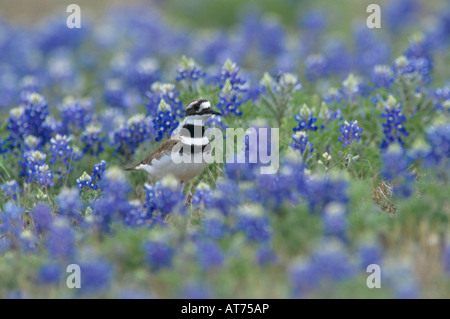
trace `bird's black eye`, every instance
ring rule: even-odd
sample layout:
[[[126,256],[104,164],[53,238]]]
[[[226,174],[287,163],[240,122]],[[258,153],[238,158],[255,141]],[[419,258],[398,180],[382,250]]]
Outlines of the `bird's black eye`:
[[[194,107],[195,110],[198,110],[199,109],[199,105],[197,103]]]

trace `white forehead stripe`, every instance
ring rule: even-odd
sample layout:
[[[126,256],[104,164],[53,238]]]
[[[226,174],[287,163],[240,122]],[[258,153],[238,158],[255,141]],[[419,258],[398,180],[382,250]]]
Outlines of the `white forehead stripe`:
[[[211,108],[210,102],[209,101],[205,101],[203,102],[202,102],[200,106],[200,110]]]

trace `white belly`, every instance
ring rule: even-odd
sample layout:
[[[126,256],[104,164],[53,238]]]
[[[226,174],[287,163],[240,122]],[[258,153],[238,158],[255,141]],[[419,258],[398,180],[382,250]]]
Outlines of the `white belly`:
[[[191,157],[191,160],[183,162],[182,163],[181,158],[177,153],[173,158],[169,155],[163,156],[158,160],[154,159],[150,165],[141,164],[139,168],[147,171],[151,175],[159,179],[161,179],[170,174],[174,176],[178,181],[185,183],[189,181],[198,175],[203,171],[207,164],[200,155],[201,153],[195,156],[197,158]]]

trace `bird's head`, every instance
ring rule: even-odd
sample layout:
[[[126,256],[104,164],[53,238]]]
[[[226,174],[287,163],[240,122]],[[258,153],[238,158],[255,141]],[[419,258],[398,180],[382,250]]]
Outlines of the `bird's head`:
[[[200,120],[204,121],[208,119],[210,116],[215,115],[221,115],[221,113],[214,110],[213,110],[209,101],[205,99],[198,99],[191,101],[187,106],[185,110],[186,115],[186,119],[195,120]]]

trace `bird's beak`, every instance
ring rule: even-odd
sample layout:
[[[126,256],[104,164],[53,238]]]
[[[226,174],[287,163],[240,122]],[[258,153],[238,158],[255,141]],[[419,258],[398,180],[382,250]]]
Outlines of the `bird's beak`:
[[[211,109],[210,108],[209,114],[213,115],[217,115],[221,116],[221,113],[213,110]]]

